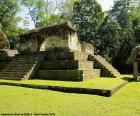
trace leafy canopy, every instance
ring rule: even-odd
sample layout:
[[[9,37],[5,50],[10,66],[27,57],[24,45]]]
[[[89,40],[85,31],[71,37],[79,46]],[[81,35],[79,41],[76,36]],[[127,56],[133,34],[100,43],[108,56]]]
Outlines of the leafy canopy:
[[[76,2],[75,2],[73,11],[73,15],[72,20],[76,26],[78,31],[78,35],[80,39],[80,40],[84,41],[89,42],[95,41],[95,43],[97,39],[96,38],[97,32],[102,22],[104,14],[103,13],[101,7],[96,1],[97,0],[81,0]]]

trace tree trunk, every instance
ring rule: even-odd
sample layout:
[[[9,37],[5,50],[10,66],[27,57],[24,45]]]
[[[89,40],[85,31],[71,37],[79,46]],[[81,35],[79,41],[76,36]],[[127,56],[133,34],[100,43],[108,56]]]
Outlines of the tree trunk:
[[[134,81],[138,81],[139,80],[138,75],[138,62],[134,61],[133,64],[133,75]]]

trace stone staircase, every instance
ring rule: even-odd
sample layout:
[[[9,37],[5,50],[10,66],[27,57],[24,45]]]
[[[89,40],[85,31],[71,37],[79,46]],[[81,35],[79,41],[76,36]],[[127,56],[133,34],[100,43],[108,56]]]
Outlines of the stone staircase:
[[[94,62],[94,67],[96,68],[100,68],[101,70],[101,76],[106,77],[119,77],[120,75],[120,74],[111,64],[106,61],[106,59],[99,55],[93,55],[95,56],[91,55],[90,54],[89,60],[95,61]]]
[[[84,52],[75,51],[71,52],[66,52],[60,51],[62,52],[56,51],[55,52],[47,53],[44,62],[40,65],[40,69],[38,70],[35,78],[51,80],[55,80],[72,81],[81,81],[91,79],[95,77],[100,77],[100,69],[93,69],[93,61],[88,61],[88,54]]]
[[[37,79],[54,80],[73,81],[79,81],[88,80],[93,78],[102,76],[107,77],[118,77],[121,75],[120,74],[111,64],[107,62],[105,58],[104,58],[99,55],[89,55],[88,53],[77,51],[60,51],[54,50],[56,51],[40,53],[32,55],[19,55],[15,56],[13,60],[1,71],[0,72],[0,79],[11,80],[21,80],[34,78]]]
[[[19,55],[15,56],[13,60],[1,71],[0,72],[0,79],[9,80],[20,80],[29,79],[31,78],[38,67],[38,66],[42,60],[43,58],[43,54],[38,54],[34,55]]]
[[[0,72],[2,70],[8,65],[11,60],[7,55],[8,54],[5,54],[4,50],[0,50]]]

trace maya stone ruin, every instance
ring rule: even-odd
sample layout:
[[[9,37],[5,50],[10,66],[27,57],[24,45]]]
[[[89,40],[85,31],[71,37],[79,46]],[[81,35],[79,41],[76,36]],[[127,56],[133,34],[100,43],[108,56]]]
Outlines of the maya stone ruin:
[[[139,74],[138,71],[138,64],[140,61],[140,45],[137,46],[132,49],[132,50],[130,55],[127,60],[127,64],[131,65],[132,63],[133,65],[133,77],[134,81],[139,81],[138,74]]]
[[[95,77],[105,76],[108,77],[116,77],[120,76],[120,73],[110,64],[104,58],[99,55],[95,55],[94,52],[94,48],[91,44],[84,42],[79,41],[78,37],[77,36],[76,30],[70,22],[66,22],[61,24],[48,27],[45,27],[32,30],[20,36],[19,54],[15,55],[12,59],[0,72],[0,79],[20,80],[36,78],[37,79],[59,80],[72,81],[81,81],[91,79]]]

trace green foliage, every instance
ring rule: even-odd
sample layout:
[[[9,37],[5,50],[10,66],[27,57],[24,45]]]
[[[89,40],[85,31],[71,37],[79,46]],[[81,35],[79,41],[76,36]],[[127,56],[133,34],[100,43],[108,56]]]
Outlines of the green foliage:
[[[107,61],[113,62],[113,59],[116,58],[118,52],[120,47],[120,33],[121,29],[119,25],[116,21],[112,20],[112,17],[109,15],[107,15],[104,19],[104,20],[98,32],[99,35],[97,47],[98,53],[102,55],[103,56],[109,60]]]
[[[21,5],[25,6],[24,7],[28,9],[29,14],[31,17],[31,19],[34,23],[34,25],[36,28],[44,26],[49,26],[57,23],[61,23],[63,19],[62,18],[62,14],[65,1],[63,4],[63,0],[62,1],[56,0],[52,1],[48,0],[19,0],[21,1]],[[27,24],[27,27],[29,22],[26,19],[24,22],[26,26]]]
[[[0,21],[4,27],[5,27],[8,21],[10,22],[11,20],[16,14],[19,10],[19,6],[16,0],[1,0],[0,3]]]
[[[139,38],[140,30],[140,7],[139,5],[135,6],[131,4],[132,3],[127,0],[115,0],[114,5],[110,11],[106,13],[106,17],[104,17],[104,13],[103,13],[99,4],[94,0],[81,0],[74,3],[73,15],[72,19],[78,30],[78,35],[80,39],[80,40],[88,42],[93,43],[96,49],[96,52],[107,58],[108,61],[110,62],[122,72],[129,72],[130,68],[127,64],[126,66],[126,61],[131,52],[132,48],[139,44],[140,40]]]
[[[45,11],[46,6],[46,2],[43,0],[21,0],[21,4],[25,6],[28,10],[29,11],[29,15],[30,15],[32,20],[34,23],[35,27],[38,27],[43,26],[44,23],[43,23],[46,19],[46,9]]]
[[[94,0],[82,0],[75,2],[73,11],[73,15],[72,20],[76,26],[78,31],[78,35],[80,40],[88,42],[93,42],[94,40],[95,44],[97,40],[96,35],[97,37],[97,32],[102,22],[103,18],[103,13],[100,5]]]
[[[45,22],[45,25],[49,26],[52,25],[57,24],[55,23],[60,24],[62,22],[61,18],[59,14],[58,15],[56,14],[52,15],[50,15]]]
[[[127,60],[130,54],[132,49],[136,46],[136,44],[134,36],[134,32],[132,28],[126,28],[122,30],[121,34],[120,43],[121,43],[120,46],[118,54],[116,58],[115,57],[114,65],[118,68],[121,73],[131,73],[132,71],[131,67],[129,67],[126,63]]]
[[[18,17],[16,17],[17,12],[20,10],[19,5],[17,1],[18,0],[1,0],[0,3],[0,22],[2,25],[2,30],[4,31],[8,38],[10,42],[11,43],[14,45],[11,45],[11,48],[14,48],[16,43],[15,43],[17,40],[17,36],[19,33],[19,27],[18,29],[17,25],[20,20],[20,18]]]
[[[71,20],[72,15],[73,11],[73,7],[75,2],[80,0],[65,0],[65,2],[63,4],[61,13],[61,17],[63,21],[66,21]]]
[[[121,33],[120,40],[119,40],[121,44],[120,45],[119,49],[118,54],[115,59],[114,62],[114,64],[121,72],[126,73],[126,72],[128,73],[130,72],[130,68],[127,64],[126,66],[126,61],[131,52],[131,51],[135,46],[139,44],[139,35],[138,37],[140,22],[140,6],[138,7],[129,7],[127,4],[127,0],[116,0],[114,5],[111,11],[110,12],[113,17],[114,20],[118,22],[121,27]]]
[[[127,22],[128,24],[127,19],[128,21],[127,17],[128,15],[127,14],[130,9],[127,5],[128,1],[129,0],[115,0],[114,5],[110,12],[115,20],[117,20],[117,21],[120,25],[122,27],[126,27]]]

